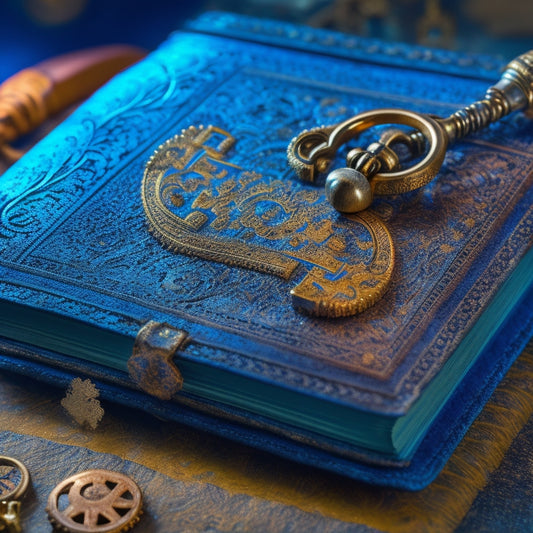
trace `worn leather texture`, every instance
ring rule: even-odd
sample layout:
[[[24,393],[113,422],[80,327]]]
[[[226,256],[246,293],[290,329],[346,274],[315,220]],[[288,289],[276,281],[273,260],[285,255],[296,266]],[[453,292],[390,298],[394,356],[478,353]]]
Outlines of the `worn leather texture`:
[[[349,271],[372,264],[375,242],[364,220],[339,217],[325,201],[321,189],[297,181],[288,167],[285,152],[290,139],[304,128],[341,121],[364,109],[392,106],[445,115],[483,94],[488,84],[497,80],[501,64],[489,59],[403,46],[389,46],[328,32],[219,14],[206,16],[172,37],[144,61],[115,78],[4,175],[0,195],[0,277],[3,298],[69,317],[133,338],[148,319],[167,323],[188,333],[190,341],[179,357],[287,388],[350,406],[395,415],[405,413],[445,362],[531,244],[532,131],[526,118],[517,115],[452,148],[438,179],[422,189],[402,196],[380,198],[372,209],[396,242],[398,259],[388,295],[361,316],[331,321],[302,314],[291,305],[290,291],[315,268],[328,280],[333,266]],[[510,321],[465,381],[406,470],[369,467],[314,449],[308,444],[332,445],[325,439],[279,427],[291,440],[260,430],[271,422],[227,408],[231,422],[212,422],[220,407],[205,402],[206,413],[150,399],[120,386],[129,385],[124,361],[117,361],[111,370],[4,341],[3,366],[29,373],[38,367],[44,378],[64,384],[79,372],[95,376],[108,396],[200,426],[278,453],[378,483],[419,489],[435,476],[532,332],[530,299],[518,309],[524,321]],[[222,133],[194,147],[193,158],[176,153],[178,176],[170,188],[150,190],[181,220],[194,227],[200,248],[169,250],[157,239],[157,228],[147,225],[140,184],[149,158],[164,141],[192,125],[219,128]],[[237,242],[254,250],[255,263],[233,253]],[[209,238],[220,245],[217,257],[210,257]],[[253,426],[244,429],[236,420]]]

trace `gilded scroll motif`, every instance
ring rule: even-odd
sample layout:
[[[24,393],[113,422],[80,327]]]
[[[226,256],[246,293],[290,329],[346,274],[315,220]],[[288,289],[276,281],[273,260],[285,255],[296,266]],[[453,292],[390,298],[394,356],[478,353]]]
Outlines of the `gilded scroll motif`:
[[[242,268],[246,268],[287,279],[302,277],[299,273],[304,270],[303,279],[290,291],[294,307],[314,315],[331,317],[346,316],[362,311],[373,304],[386,290],[393,271],[393,248],[390,234],[380,219],[371,211],[341,219],[328,215],[328,204],[320,191],[313,187],[298,187],[289,181],[266,177],[239,167],[226,160],[226,155],[236,142],[229,132],[212,126],[206,128],[193,126],[160,146],[147,164],[142,186],[143,204],[150,231],[164,246],[173,251]],[[372,249],[370,261],[363,261],[358,253]]]

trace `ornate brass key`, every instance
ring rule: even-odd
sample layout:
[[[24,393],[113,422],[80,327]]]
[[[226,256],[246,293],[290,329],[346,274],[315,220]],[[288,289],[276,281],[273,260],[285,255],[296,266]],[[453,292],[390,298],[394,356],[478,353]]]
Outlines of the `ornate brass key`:
[[[363,210],[370,206],[375,195],[398,194],[416,189],[428,183],[438,174],[448,145],[472,132],[476,132],[510,113],[522,110],[533,119],[533,50],[514,59],[507,67],[499,82],[488,89],[484,99],[456,112],[447,118],[438,118],[399,109],[380,109],[361,113],[337,125],[316,128],[301,133],[291,141],[288,150],[288,161],[301,180],[314,182],[319,174],[326,172],[340,146],[350,139],[373,126],[385,124],[396,124],[416,128],[412,133],[396,129],[386,131],[377,142],[373,143],[366,149],[356,148],[347,154],[347,168],[335,170],[328,175],[325,186],[327,199],[339,212],[354,213]],[[402,168],[397,150],[401,144],[406,147],[412,159],[426,153],[419,162],[407,168]]]

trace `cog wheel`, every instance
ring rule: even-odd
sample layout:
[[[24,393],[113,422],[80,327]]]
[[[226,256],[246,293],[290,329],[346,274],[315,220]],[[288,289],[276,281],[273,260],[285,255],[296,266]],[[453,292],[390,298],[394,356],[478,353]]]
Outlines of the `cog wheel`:
[[[139,521],[142,510],[142,494],[136,483],[126,475],[108,470],[89,470],[65,479],[53,489],[49,496],[46,510],[50,521],[56,531],[61,531],[67,533],[121,533],[129,530]]]

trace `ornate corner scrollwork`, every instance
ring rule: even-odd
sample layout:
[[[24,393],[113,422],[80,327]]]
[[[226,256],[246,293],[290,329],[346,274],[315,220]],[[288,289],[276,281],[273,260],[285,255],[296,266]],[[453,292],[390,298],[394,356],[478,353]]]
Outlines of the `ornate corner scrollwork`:
[[[392,239],[383,222],[371,211],[339,218],[330,208],[322,193],[313,187],[304,187],[276,178],[266,179],[258,173],[247,171],[225,159],[235,142],[234,136],[218,127],[191,127],[159,146],[147,164],[142,183],[142,199],[149,230],[162,245],[172,251],[280,277],[288,280],[303,268],[306,272],[303,278],[290,292],[294,308],[318,316],[335,317],[348,316],[362,311],[375,303],[386,291],[392,275],[394,256]],[[361,260],[360,255],[366,255],[367,260]]]

